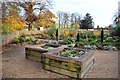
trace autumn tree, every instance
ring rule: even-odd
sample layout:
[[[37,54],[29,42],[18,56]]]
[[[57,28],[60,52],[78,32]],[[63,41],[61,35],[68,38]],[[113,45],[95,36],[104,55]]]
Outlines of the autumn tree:
[[[2,12],[2,24],[1,25],[2,29],[2,33],[5,34],[13,32],[19,30],[23,29],[25,24],[19,16],[19,13],[20,9],[17,5],[16,2],[4,2],[1,4]]]
[[[5,34],[17,31],[18,30],[22,30],[24,27],[25,24],[27,24],[23,22],[21,18],[13,16],[8,16],[7,19],[6,17],[2,23],[2,33]]]
[[[28,30],[31,30],[32,28],[32,23],[36,21],[38,21],[36,20],[40,18],[37,16],[41,14],[41,13],[46,11],[47,10],[51,8],[49,7],[53,4],[52,3],[50,0],[46,0],[34,1],[29,0],[26,2],[27,1],[21,2],[19,2],[20,7],[22,7],[25,11],[25,21],[27,21],[28,25]],[[38,15],[34,14],[37,12],[38,12]]]
[[[53,18],[56,19],[58,18],[54,15],[56,14],[54,14],[49,10],[46,11],[42,12],[38,17],[37,22],[36,20],[36,24],[39,26],[43,26],[41,27],[47,28],[54,24],[55,22],[53,19]]]

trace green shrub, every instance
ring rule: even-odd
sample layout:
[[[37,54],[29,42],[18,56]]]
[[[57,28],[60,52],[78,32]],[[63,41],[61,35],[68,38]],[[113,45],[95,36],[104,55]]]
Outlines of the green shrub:
[[[51,39],[50,35],[46,35],[45,38],[47,39]]]
[[[6,35],[12,32],[7,28],[5,23],[2,23],[1,26],[0,33],[4,35]]]
[[[19,38],[15,38],[13,41],[13,43],[18,44],[18,43],[22,43],[26,40],[22,37],[17,37]]]
[[[98,42],[95,41],[97,40],[94,40],[92,41],[88,44],[98,46]]]
[[[116,31],[113,31],[111,35],[118,36],[120,37],[120,23],[119,23],[117,24],[116,25],[113,29]]]
[[[31,43],[31,42],[35,43],[39,40],[38,39],[34,39],[31,37],[17,37],[19,38],[15,38],[13,41],[13,43],[17,44],[20,43],[27,42]]]
[[[52,37],[53,37],[56,30],[56,27],[55,26],[51,26],[48,31],[48,35]]]
[[[69,44],[73,43],[74,41],[70,38],[66,39],[64,39],[62,44],[66,45]]]
[[[111,37],[109,37],[105,39],[105,42],[113,42],[113,38]]]
[[[88,42],[94,41],[96,39],[90,38],[88,38]]]
[[[60,40],[61,38],[61,40],[66,38],[64,35],[64,33],[61,33],[59,37]]]
[[[112,46],[111,42],[106,42],[102,45],[105,46]]]
[[[87,32],[88,39],[89,38],[95,38],[95,36],[93,32]]]
[[[86,35],[82,33],[80,33],[80,38],[85,39],[86,39]]]
[[[80,47],[84,45],[84,42],[76,42],[75,47]]]

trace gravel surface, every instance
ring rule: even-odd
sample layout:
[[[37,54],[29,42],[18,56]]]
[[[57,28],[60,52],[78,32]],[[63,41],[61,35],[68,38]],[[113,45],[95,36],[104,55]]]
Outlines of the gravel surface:
[[[67,76],[65,76],[51,72],[47,71],[42,69],[41,64],[40,62],[36,62],[26,59],[25,60],[25,55],[24,46],[19,45],[19,46],[14,45],[10,45],[8,46],[3,48],[4,51],[2,55],[2,74],[3,78],[67,78]],[[94,65],[84,77],[85,78],[117,78],[118,76],[118,51],[108,51],[96,50],[95,53],[95,63]]]

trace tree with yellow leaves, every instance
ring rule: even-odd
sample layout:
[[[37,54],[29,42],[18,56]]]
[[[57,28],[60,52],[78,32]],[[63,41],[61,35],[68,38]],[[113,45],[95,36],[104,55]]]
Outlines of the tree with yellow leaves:
[[[22,30],[24,28],[25,22],[22,21],[21,18],[14,16],[8,16],[2,23],[2,31],[6,31],[6,34],[8,31],[8,33],[17,31],[18,30]]]
[[[49,10],[45,11],[47,12],[42,12],[39,16],[39,18],[36,22],[37,26],[41,26],[45,28],[47,28],[54,24],[55,22],[53,20],[54,17],[55,19],[58,18],[54,15],[56,14],[54,14]]]
[[[31,30],[32,28],[33,21],[34,22],[38,20],[36,19],[40,19],[39,15],[44,14],[42,13],[47,11],[45,10],[49,10],[50,6],[52,5],[52,1],[48,0],[42,0],[38,1],[34,0],[30,1],[32,0],[29,0],[21,2],[18,3],[20,6],[21,7],[25,10],[25,19],[27,22],[28,26],[28,30]],[[45,21],[42,19],[44,21],[41,21],[41,24],[45,25],[44,22],[47,21],[49,20],[45,20]],[[38,15],[34,14],[37,12],[38,12]],[[50,24],[50,22],[47,23]]]

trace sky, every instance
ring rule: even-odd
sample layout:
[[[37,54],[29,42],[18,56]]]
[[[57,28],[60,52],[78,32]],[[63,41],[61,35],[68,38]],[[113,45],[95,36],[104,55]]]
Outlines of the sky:
[[[108,25],[113,23],[114,15],[117,13],[118,9],[118,3],[120,0],[54,0],[55,5],[54,3],[53,7],[55,11],[58,11],[68,12],[72,13],[77,12],[83,17],[84,17],[86,13],[90,13],[90,15],[92,16],[95,26],[93,27],[96,27],[98,25],[101,27],[109,26]]]

